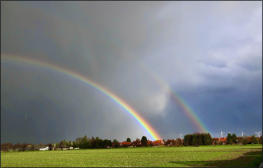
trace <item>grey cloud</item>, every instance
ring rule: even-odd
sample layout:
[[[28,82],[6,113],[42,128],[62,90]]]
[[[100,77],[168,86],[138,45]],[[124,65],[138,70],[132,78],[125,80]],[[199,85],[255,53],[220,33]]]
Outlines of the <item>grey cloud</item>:
[[[217,129],[218,125],[212,125],[216,115],[219,123],[224,123],[225,128],[233,129],[237,126],[243,125],[249,130],[258,129],[262,121],[256,120],[260,115],[261,100],[262,80],[262,46],[262,34],[261,23],[262,9],[259,2],[106,2],[4,2],[2,6],[2,54],[11,54],[45,61],[78,72],[101,84],[119,96],[138,111],[164,138],[176,136],[180,133],[189,133],[196,130],[189,119],[172,99],[167,91],[138,65],[142,62],[157,75],[165,81],[192,107],[197,114],[212,131]],[[99,92],[68,77],[40,68],[19,64],[1,63],[2,74],[1,97],[4,105],[1,109],[1,114],[6,119],[3,123],[2,137],[9,141],[55,141],[65,138],[73,138],[86,134],[90,136],[97,136],[123,139],[129,135],[134,138],[147,133],[139,126],[137,122],[115,103]],[[21,131],[12,123],[17,123],[22,130],[28,128],[27,136],[17,133]],[[26,118],[27,122],[17,119],[22,117]],[[50,124],[45,124],[44,120],[48,120]]]

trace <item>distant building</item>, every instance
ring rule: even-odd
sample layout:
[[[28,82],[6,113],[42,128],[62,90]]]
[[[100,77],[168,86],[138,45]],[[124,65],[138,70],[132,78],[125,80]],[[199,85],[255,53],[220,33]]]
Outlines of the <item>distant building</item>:
[[[214,145],[218,145],[222,144],[223,145],[227,143],[227,138],[225,137],[221,137],[219,138],[213,138],[212,141],[213,146]]]
[[[46,147],[38,149],[41,151],[45,151],[49,150],[49,147],[48,146]]]
[[[164,144],[163,140],[154,140],[156,141],[152,141],[153,146],[157,146],[164,145]]]
[[[124,141],[120,143],[120,146],[123,147],[127,147],[131,145],[133,143],[130,142]]]
[[[227,138],[225,137],[221,137],[220,139],[219,137],[219,142],[223,144],[226,144],[227,140]]]

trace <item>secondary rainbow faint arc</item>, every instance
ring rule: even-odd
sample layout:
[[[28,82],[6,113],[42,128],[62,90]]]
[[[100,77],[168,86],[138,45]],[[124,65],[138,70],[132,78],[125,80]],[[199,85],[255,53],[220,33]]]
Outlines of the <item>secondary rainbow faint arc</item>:
[[[140,62],[139,66],[140,65],[158,84],[162,88],[172,94],[171,95],[171,96],[176,103],[180,105],[180,106],[183,110],[186,115],[188,116],[198,129],[198,131],[202,132],[206,132],[206,133],[210,132],[208,130],[198,117],[193,111],[190,106],[188,106],[180,96],[174,91],[170,88],[168,84],[153,72],[152,71],[152,70],[147,67],[144,63]]]
[[[110,98],[128,112],[131,116],[135,118],[140,125],[147,131],[154,140],[159,140],[161,139],[160,135],[156,132],[148,122],[144,119],[129,105],[123,100],[112,92],[107,89],[99,84],[82,75],[78,73],[49,63],[23,57],[19,57],[11,55],[6,55],[1,57],[5,59],[3,60],[6,60],[24,63],[39,66],[45,68],[51,69],[58,72],[65,74],[71,77],[87,84],[98,90],[102,93]]]

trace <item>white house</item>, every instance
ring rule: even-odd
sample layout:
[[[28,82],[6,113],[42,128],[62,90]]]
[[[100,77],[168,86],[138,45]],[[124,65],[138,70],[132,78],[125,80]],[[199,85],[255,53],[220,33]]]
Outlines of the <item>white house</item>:
[[[46,148],[41,148],[38,150],[42,151],[46,151],[49,150],[49,147],[44,147]]]

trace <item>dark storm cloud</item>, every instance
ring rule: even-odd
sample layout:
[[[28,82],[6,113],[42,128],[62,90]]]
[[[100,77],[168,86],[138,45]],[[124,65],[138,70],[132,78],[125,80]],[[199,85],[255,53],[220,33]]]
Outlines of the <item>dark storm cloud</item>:
[[[68,77],[59,74],[55,72],[50,73],[40,68],[25,67],[25,65],[16,66],[10,63],[3,65],[5,75],[2,76],[3,85],[2,86],[2,102],[3,106],[2,117],[3,120],[2,135],[3,140],[17,141],[16,140],[27,142],[26,140],[36,143],[40,141],[43,142],[57,141],[63,139],[73,139],[79,136],[86,134],[90,136],[96,136],[113,138],[117,137],[122,139],[129,135],[133,136],[133,132],[128,133],[129,128],[141,130],[133,119],[118,106],[98,91],[92,89],[88,86],[75,81]],[[9,78],[16,75],[24,79],[13,83],[13,78]],[[12,86],[9,85],[11,82]],[[3,135],[8,134],[8,136]]]
[[[176,91],[197,114],[211,132],[216,132],[220,128],[234,132],[236,127],[249,131],[259,131],[262,121],[262,100],[261,96],[262,66],[261,62],[262,56],[262,28],[262,9],[259,2],[103,2],[4,2],[2,6],[2,37],[2,54],[10,54],[45,61],[80,73],[101,84],[115,93],[126,101],[133,107],[165,138],[197,131],[191,121],[177,104],[171,100],[170,93],[157,83],[151,75],[143,70],[139,64],[143,62],[150,70],[161,78]],[[47,69],[21,64],[2,62],[1,90],[2,140],[14,142],[30,141],[35,143],[42,142],[54,142],[65,138],[72,139],[83,135],[125,139],[127,135],[134,138],[147,134],[134,119],[119,106],[101,93],[84,84],[69,77]]]

